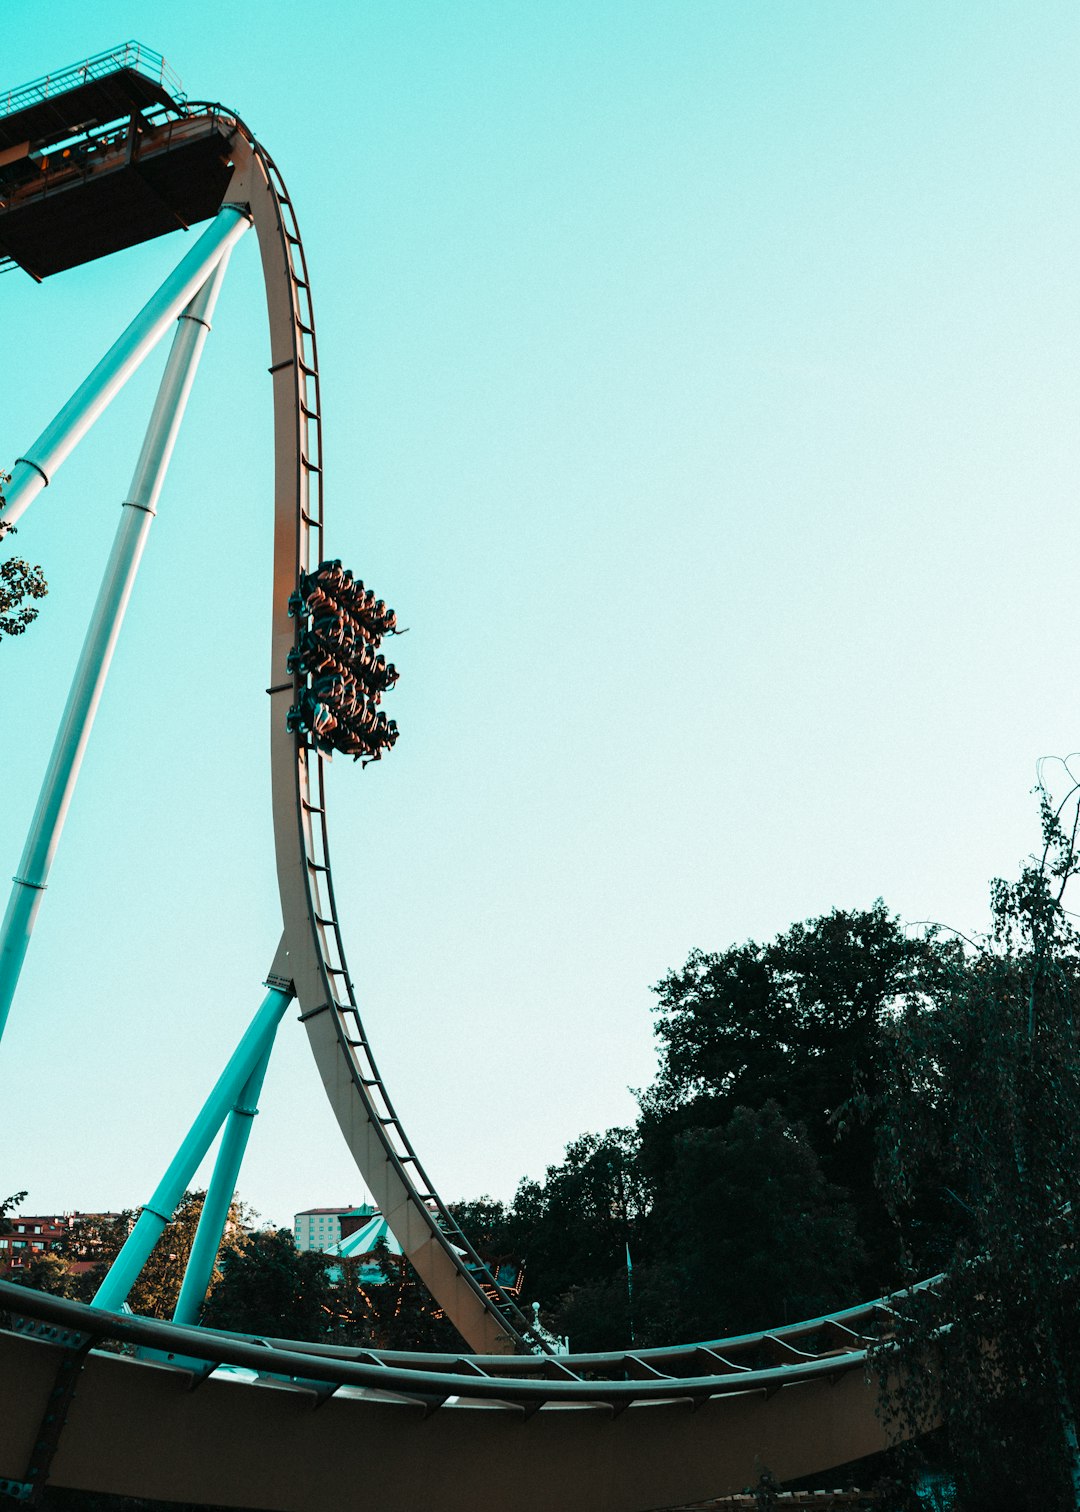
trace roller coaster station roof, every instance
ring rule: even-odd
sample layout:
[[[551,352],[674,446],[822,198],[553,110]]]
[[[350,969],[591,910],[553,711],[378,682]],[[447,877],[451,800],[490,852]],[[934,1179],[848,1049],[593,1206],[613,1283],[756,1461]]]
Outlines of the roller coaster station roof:
[[[188,106],[178,81],[159,54],[131,41],[7,93],[0,102],[0,259],[8,266],[17,265],[38,279],[209,218],[218,210],[230,177],[230,140],[234,123],[213,108]]]

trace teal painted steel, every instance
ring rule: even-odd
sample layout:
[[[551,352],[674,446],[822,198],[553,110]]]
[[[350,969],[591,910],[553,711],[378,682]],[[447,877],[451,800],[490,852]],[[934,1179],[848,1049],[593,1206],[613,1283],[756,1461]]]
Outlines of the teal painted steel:
[[[203,1106],[93,1299],[92,1307],[113,1312],[120,1308],[226,1117],[271,1044],[277,1028],[294,994],[271,988]]]
[[[55,855],[172,452],[205,341],[232,244],[216,248],[216,263],[182,312],[104,574],[0,930],[0,1039],[3,1033]],[[239,235],[247,223],[234,217],[226,229]]]
[[[246,206],[225,205],[195,244],[25,454],[16,460],[5,492],[6,502],[2,517],[13,524],[48,483],[67,456],[210,275],[219,258],[246,232],[251,222]]]
[[[209,1286],[228,1215],[239,1172],[250,1134],[272,1049],[276,1023],[271,1030],[269,1042],[228,1115],[173,1318],[177,1324],[196,1324]]]

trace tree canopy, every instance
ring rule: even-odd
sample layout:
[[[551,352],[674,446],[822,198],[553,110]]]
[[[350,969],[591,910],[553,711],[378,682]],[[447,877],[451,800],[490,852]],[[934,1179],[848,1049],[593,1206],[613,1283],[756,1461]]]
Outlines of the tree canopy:
[[[762,1110],[771,1103],[812,1151],[825,1182],[844,1190],[854,1206],[861,1243],[848,1250],[849,1260],[862,1256],[856,1289],[873,1294],[898,1280],[896,1234],[876,1187],[871,1109],[880,1078],[880,1061],[888,1025],[898,1003],[921,996],[956,955],[953,945],[908,932],[879,899],[867,910],[838,910],[792,927],[767,945],[752,941],[717,952],[692,951],[683,969],[670,972],[655,988],[660,1064],[656,1082],[641,1096],[642,1161],[654,1184],[670,1187],[691,1130],[725,1129],[738,1109]]]
[[[660,1067],[648,1107],[662,1113],[711,1101],[719,1119],[736,1106],[761,1107],[770,1100],[820,1134],[858,1089],[873,1077],[881,1030],[894,1003],[921,985],[935,959],[935,943],[909,935],[880,899],[868,911],[836,911],[790,929],[769,944],[746,943],[718,952],[692,951],[683,969],[670,972],[655,988]]]
[[[940,981],[930,1001],[909,1002],[892,1027],[879,1124],[881,1180],[906,1239],[912,1274],[927,1262],[909,1215],[922,1187],[934,1182],[949,1194],[954,1224],[941,1278],[933,1288],[912,1293],[898,1316],[896,1334],[880,1350],[883,1367],[893,1366],[885,1405],[898,1422],[918,1426],[940,1411],[947,1425],[963,1508],[988,1512],[997,1506],[1055,1512],[1080,1508],[1080,1450],[1077,1420],[1080,1386],[1080,936],[1062,904],[1066,888],[1080,869],[1076,851],[1080,790],[1073,787],[1064,803],[1054,807],[1046,790],[1040,792],[1042,847],[1015,881],[992,884],[992,927]]]
[[[0,638],[21,635],[36,618],[39,611],[30,601],[42,599],[48,593],[48,587],[41,566],[33,566],[21,557],[11,557],[0,562]],[[16,528],[0,518],[0,543],[6,537],[17,533]],[[0,475],[0,511],[4,505],[3,485],[11,480],[8,475]]]
[[[332,1308],[326,1256],[317,1251],[298,1251],[290,1230],[259,1230],[244,1237],[223,1260],[222,1275],[204,1307],[203,1322],[208,1326],[239,1332],[316,1341],[327,1337]]]

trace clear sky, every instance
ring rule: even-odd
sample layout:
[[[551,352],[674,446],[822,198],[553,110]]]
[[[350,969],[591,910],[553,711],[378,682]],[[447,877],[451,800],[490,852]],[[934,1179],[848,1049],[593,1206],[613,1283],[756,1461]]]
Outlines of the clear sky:
[[[310,259],[323,376],[330,548],[399,610],[398,749],[376,768],[334,763],[330,797],[337,897],[373,1043],[403,1121],[444,1196],[508,1195],[581,1132],[630,1121],[655,1065],[648,988],[692,949],[772,936],[794,920],[883,898],[903,918],[980,928],[991,875],[1012,872],[1035,838],[1035,760],[1080,746],[1073,681],[1077,491],[1078,78],[1080,14],[1072,0],[812,0],[386,0],[245,6],[5,1],[2,86],[17,85],[132,36],[163,52],[191,95],[232,105],[268,145],[289,183]],[[266,725],[271,497],[268,348],[255,244],[235,254],[0,1056],[0,1189],[29,1188],[31,1209],[117,1207],[146,1199],[257,1002],[280,929],[270,834]],[[24,519],[16,545],[46,568],[52,591],[31,634],[0,647],[5,742],[0,867],[13,871],[161,366],[152,361]],[[8,462],[28,445],[189,243],[182,234],[35,285],[21,272],[0,278],[5,377],[0,453]],[[283,1025],[240,1189],[271,1220],[365,1195],[326,1104],[299,1024]]]

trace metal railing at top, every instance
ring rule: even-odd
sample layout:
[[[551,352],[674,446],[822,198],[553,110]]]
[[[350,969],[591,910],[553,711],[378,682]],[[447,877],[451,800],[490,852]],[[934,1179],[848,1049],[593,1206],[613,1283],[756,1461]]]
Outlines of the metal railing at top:
[[[180,79],[167,64],[162,55],[135,41],[128,41],[92,57],[0,94],[0,119],[32,105],[124,68],[129,68],[162,85],[178,103],[186,99]]]
[[[79,134],[78,138],[64,138],[50,145],[48,160],[51,169],[7,189],[0,182],[0,211],[14,202],[46,197],[58,188],[66,188],[77,178],[85,178],[116,167],[127,151],[127,127],[114,121]],[[147,130],[140,147],[145,154],[172,149],[174,141],[186,141],[221,122],[227,133],[232,127],[234,118],[209,108],[177,115],[166,105],[147,107],[141,114]],[[69,141],[74,145],[70,154],[60,152]],[[0,268],[2,272],[4,254],[0,253]]]

